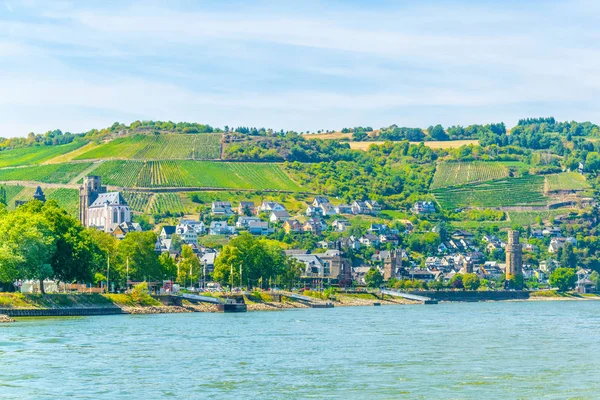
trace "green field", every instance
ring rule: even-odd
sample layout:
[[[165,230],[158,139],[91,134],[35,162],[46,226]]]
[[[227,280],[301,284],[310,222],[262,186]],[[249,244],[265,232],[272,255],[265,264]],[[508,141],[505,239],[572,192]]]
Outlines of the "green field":
[[[92,174],[101,176],[105,184],[123,187],[195,187],[269,190],[302,191],[301,187],[290,179],[279,164],[269,163],[233,163],[183,160],[184,161],[109,161],[102,163]]]
[[[439,164],[436,169],[433,180],[431,184],[431,189],[460,185],[471,183],[500,179],[508,176],[510,170],[503,163],[497,162],[485,162],[475,161],[473,162],[444,162]]]
[[[59,188],[50,188],[45,190],[46,200],[56,200],[60,206],[66,210],[70,214],[75,216],[78,215],[79,205],[79,192],[77,189]]]
[[[161,134],[159,135],[138,135],[116,139],[103,144],[75,157],[76,160],[95,159],[132,159],[137,160],[168,159],[190,159],[207,160],[220,159],[221,151],[221,134]]]
[[[90,166],[92,163],[76,163],[74,164],[57,164],[33,166],[17,168],[10,168],[0,169],[0,181],[32,181],[48,183],[59,183],[66,184]]]
[[[75,150],[86,143],[82,141],[78,140],[65,145],[47,146],[35,146],[20,148],[9,150],[0,151],[0,168],[15,166],[39,164],[50,159]]]
[[[433,193],[443,209],[450,209],[461,207],[496,207],[525,205],[529,206],[538,205],[547,205],[547,198],[543,195],[544,180],[544,176],[531,175],[518,178],[509,178],[498,180],[460,186],[449,188],[442,188],[434,190]]]
[[[185,213],[185,208],[178,193],[158,193],[154,195],[150,201],[149,209],[149,213],[154,214],[161,214],[166,212],[177,213],[181,212]]]
[[[548,191],[575,190],[583,190],[589,188],[590,186],[586,181],[585,177],[581,174],[576,172],[565,172],[551,175],[546,176],[547,182]]]

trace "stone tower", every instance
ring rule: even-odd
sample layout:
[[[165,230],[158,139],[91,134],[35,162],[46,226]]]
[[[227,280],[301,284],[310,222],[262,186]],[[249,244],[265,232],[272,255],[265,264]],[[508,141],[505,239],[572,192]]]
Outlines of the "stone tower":
[[[506,255],[506,279],[511,279],[517,276],[522,276],[522,248],[519,242],[519,231],[509,230],[508,235],[508,242],[505,249]]]
[[[88,176],[84,178],[83,184],[80,188],[79,219],[82,225],[88,227],[88,209],[91,204],[95,201],[99,194],[107,192],[106,186],[102,186],[101,177],[99,176]]]
[[[43,204],[46,200],[46,198],[40,186],[37,186],[36,190],[33,196],[33,198],[42,202]]]
[[[401,255],[397,250],[390,250],[386,256],[383,260],[384,262],[384,281],[387,281],[393,278],[399,278],[399,272],[402,266],[402,262]]]

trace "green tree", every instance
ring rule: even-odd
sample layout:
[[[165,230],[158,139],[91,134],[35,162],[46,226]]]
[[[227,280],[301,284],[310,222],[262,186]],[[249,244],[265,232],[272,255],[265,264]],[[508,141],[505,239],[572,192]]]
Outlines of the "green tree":
[[[202,272],[200,260],[197,256],[193,251],[192,247],[188,245],[183,245],[182,248],[179,264],[179,269],[178,282],[181,283],[188,281],[192,284],[199,281]]]
[[[165,277],[172,279],[176,278],[177,272],[177,266],[175,262],[168,252],[164,252],[166,253],[161,254],[158,259]]]
[[[303,263],[292,257],[286,257],[284,269],[282,273],[281,280],[286,288],[292,289],[298,281],[304,271],[305,266]]]
[[[575,252],[573,246],[570,242],[566,242],[562,249],[560,262],[563,267],[568,268],[576,268],[577,264],[577,256]]]
[[[477,290],[480,286],[481,283],[479,277],[474,273],[466,273],[468,274],[464,274],[462,279],[463,285],[466,290]]]
[[[372,267],[365,275],[365,276],[364,280],[368,287],[373,288],[377,288],[381,286],[383,282],[383,277],[379,270],[376,268]]]
[[[155,250],[155,246],[157,238],[156,234],[152,232],[132,232],[127,234],[123,240],[118,245],[118,262],[114,266],[114,270],[120,274],[121,282],[125,271],[125,262],[129,258],[129,275],[131,280],[142,281],[161,280],[165,278],[165,275],[158,260],[158,257]],[[113,264],[111,261],[111,276],[113,273]]]
[[[556,268],[551,274],[549,278],[549,282],[552,287],[557,287],[559,291],[563,292],[573,288],[575,285],[577,277],[573,269],[569,268]]]

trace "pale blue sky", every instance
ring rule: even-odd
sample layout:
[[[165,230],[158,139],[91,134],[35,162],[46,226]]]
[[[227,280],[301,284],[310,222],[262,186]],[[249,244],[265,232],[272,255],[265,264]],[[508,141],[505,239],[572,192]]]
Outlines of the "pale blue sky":
[[[595,1],[168,1],[0,1],[0,136],[17,136],[54,129],[77,132],[140,119],[202,122],[217,126],[261,126],[302,131],[368,125],[377,128],[392,124],[424,127],[438,123],[448,125],[504,121],[511,127],[519,117],[552,115],[559,119],[600,121],[600,3]]]

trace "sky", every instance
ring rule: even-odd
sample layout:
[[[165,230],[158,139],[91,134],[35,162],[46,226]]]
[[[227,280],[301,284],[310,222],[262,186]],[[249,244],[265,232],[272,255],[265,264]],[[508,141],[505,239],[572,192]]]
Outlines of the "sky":
[[[77,132],[140,120],[164,120],[206,123],[216,127],[254,126],[297,131],[335,130],[356,126],[384,127],[393,124],[412,127],[499,122],[512,126],[522,117],[553,116],[559,120],[600,121],[600,1],[494,1],[486,0],[434,1],[310,1],[124,1],[26,1],[0,0],[0,136],[13,137],[55,129]]]

